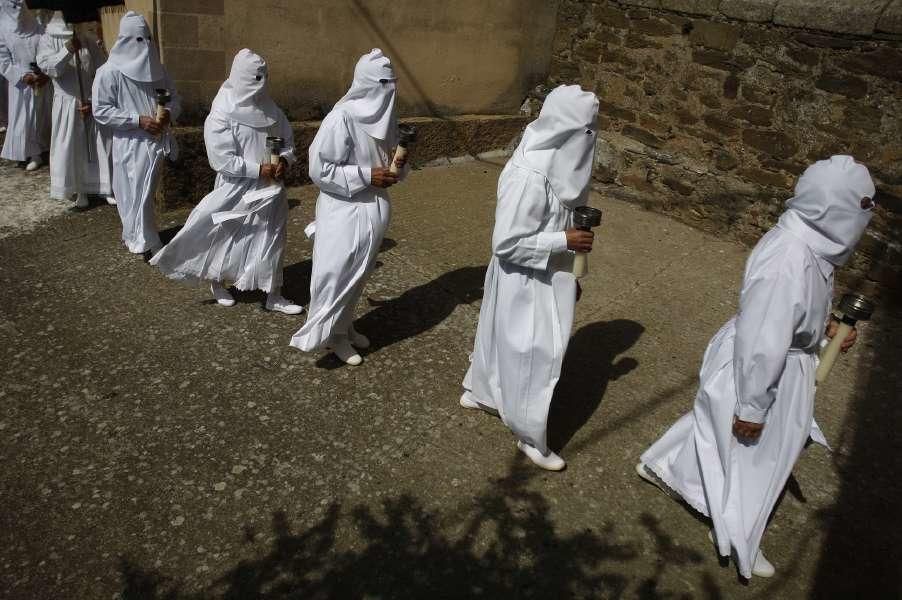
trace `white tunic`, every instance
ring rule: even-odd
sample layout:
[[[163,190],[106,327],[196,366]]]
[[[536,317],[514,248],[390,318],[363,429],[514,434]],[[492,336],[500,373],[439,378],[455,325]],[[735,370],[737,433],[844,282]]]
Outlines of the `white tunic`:
[[[198,204],[177,236],[150,260],[172,279],[230,281],[240,290],[260,289],[267,292],[280,289],[282,282],[282,257],[285,244],[288,207],[284,186],[259,178],[260,164],[271,160],[266,144],[266,136],[279,136],[286,141],[281,155],[291,163],[295,162],[292,128],[280,110],[278,122],[268,128],[257,128],[242,124],[216,112],[210,113],[205,122],[204,135],[210,166],[218,172],[214,190]]]
[[[53,130],[51,142],[50,172],[51,178],[51,198],[67,199],[76,193],[99,194],[107,195],[111,193],[109,143],[105,140],[91,115],[84,119],[77,110],[80,105],[80,93],[76,69],[75,55],[66,49],[65,38],[44,33],[38,53],[38,65],[53,81],[54,90],[53,103]],[[105,55],[94,40],[82,35],[83,48],[79,51],[83,88],[86,99],[89,103],[95,71],[105,62]],[[90,140],[90,156],[86,139]]]
[[[833,265],[817,256],[800,237],[778,225],[761,239],[747,261],[738,314],[721,328],[706,349],[700,373],[700,385],[692,411],[677,421],[642,457],[641,461],[699,512],[712,518],[720,555],[729,556],[731,546],[735,550],[740,573],[748,579],[772,510],[809,436],[826,446],[823,435],[813,422],[816,352],[824,332],[832,295]],[[732,433],[734,416],[749,422],[767,422],[758,441],[749,445],[740,441]]]
[[[175,160],[177,153],[176,141],[169,130],[161,136],[153,136],[139,128],[139,116],[156,116],[155,89],[164,87],[172,93],[172,99],[168,106],[173,121],[180,115],[180,99],[168,75],[162,80],[151,82],[141,82],[130,79],[107,63],[96,72],[92,94],[94,119],[112,132],[113,190],[123,228],[122,239],[130,252],[137,253],[159,249],[162,245],[156,228],[153,198],[160,169],[165,156]]]
[[[310,149],[310,176],[320,190],[316,205],[313,259],[311,282],[311,299],[306,323],[291,339],[290,345],[305,351],[320,349],[328,345],[332,337],[346,336],[352,324],[355,309],[373,265],[390,219],[390,199],[387,190],[370,186],[371,168],[390,165],[390,143],[369,136],[358,127],[341,106],[337,106],[324,120]]]
[[[40,33],[21,35],[11,31],[0,34],[0,72],[8,81],[8,128],[0,158],[21,162],[39,156],[49,149],[51,125],[51,107],[53,96],[52,86],[45,85],[36,92],[21,80],[25,75],[32,72],[31,63],[36,62],[38,46],[41,38]]]
[[[568,343],[575,309],[576,281],[572,273],[573,254],[568,251],[565,230],[572,226],[572,211],[560,203],[544,175],[509,161],[500,176],[492,244],[493,256],[488,266],[471,364],[462,385],[480,404],[499,413],[503,421],[520,439],[547,455],[547,422],[550,405]]]

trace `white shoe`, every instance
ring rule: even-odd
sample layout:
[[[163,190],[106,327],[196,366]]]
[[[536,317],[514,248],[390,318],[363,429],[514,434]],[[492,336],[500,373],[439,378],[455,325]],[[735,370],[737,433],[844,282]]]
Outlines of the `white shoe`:
[[[305,308],[292,302],[279,295],[268,294],[265,305],[266,309],[270,311],[279,312],[290,315],[296,315],[302,313]]]
[[[211,293],[218,304],[225,307],[230,307],[234,306],[236,302],[229,292],[221,283],[215,281],[211,283]]]
[[[75,207],[79,209],[84,209],[89,207],[90,205],[89,199],[87,194],[83,193],[78,193],[76,197]]]
[[[106,197],[106,201],[108,205],[112,205],[113,206],[117,205],[117,202],[114,196],[111,195]]]
[[[349,331],[349,335],[348,333],[350,343],[356,348],[364,350],[370,347],[371,343],[369,339],[364,335],[358,332],[352,327]]]
[[[35,157],[26,165],[25,170],[30,172],[38,169],[44,163],[40,157]]]
[[[565,461],[559,456],[553,452],[549,452],[547,456],[542,454],[539,450],[532,446],[521,441],[517,441],[517,446],[533,463],[542,468],[551,471],[560,471],[564,469],[566,465]]]
[[[328,349],[333,353],[343,362],[352,366],[357,366],[363,363],[362,358],[350,344],[347,340],[343,340]]]
[[[775,568],[771,562],[767,559],[759,547],[759,550],[756,556],[752,571],[752,574],[757,577],[769,578],[775,575]]]
[[[7,131],[7,127],[5,126],[0,126],[0,133],[6,133]]]
[[[472,397],[471,393],[469,391],[465,391],[461,396],[459,402],[460,406],[467,409],[480,409],[481,405],[476,401]]]

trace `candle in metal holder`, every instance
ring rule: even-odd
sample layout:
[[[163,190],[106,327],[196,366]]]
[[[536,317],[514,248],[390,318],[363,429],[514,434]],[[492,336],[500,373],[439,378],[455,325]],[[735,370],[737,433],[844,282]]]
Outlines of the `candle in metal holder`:
[[[408,124],[400,124],[398,131],[398,143],[395,154],[390,165],[389,169],[391,173],[397,174],[399,171],[396,161],[403,159],[407,156],[409,146],[413,144],[417,138],[417,131],[414,125]]]
[[[596,208],[585,206],[574,208],[574,228],[584,231],[591,231],[592,228],[600,225],[602,220],[602,211]],[[574,260],[573,273],[576,278],[583,278],[588,272],[587,253],[576,252]]]

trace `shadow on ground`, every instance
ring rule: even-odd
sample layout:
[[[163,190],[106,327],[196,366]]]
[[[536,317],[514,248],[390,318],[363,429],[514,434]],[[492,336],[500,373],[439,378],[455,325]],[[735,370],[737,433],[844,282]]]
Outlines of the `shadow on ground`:
[[[821,516],[826,520],[827,537],[822,547],[811,598],[902,598],[902,564],[899,559],[898,541],[902,526],[902,463],[897,459],[902,453],[902,438],[898,435],[902,426],[902,392],[895,377],[889,375],[889,371],[898,368],[893,364],[902,351],[902,328],[898,319],[887,319],[865,333],[873,335],[874,364],[861,366],[870,370],[856,394],[853,417],[856,421],[850,454],[833,454],[842,484],[838,498],[832,510]],[[900,304],[896,298],[885,310],[894,310]]]
[[[407,494],[384,499],[377,513],[362,504],[348,509],[335,502],[315,524],[296,533],[284,512],[272,515],[273,543],[263,555],[243,560],[226,571],[209,589],[184,593],[184,585],[125,558],[121,558],[122,599],[213,600],[256,598],[278,599],[377,598],[507,598],[622,597],[629,587],[635,587],[628,564],[640,557],[633,544],[619,542],[616,525],[608,523],[597,529],[589,528],[565,536],[558,532],[550,517],[551,505],[544,495],[529,488],[532,480],[541,478],[540,472],[518,458],[512,459],[507,476],[491,482],[484,492],[442,515],[428,511],[417,499]],[[658,559],[651,575],[637,584],[640,598],[658,598],[657,585],[666,570],[686,568],[703,560],[697,552],[676,545],[653,516],[642,512],[638,522],[654,540]],[[707,598],[722,597],[711,580],[704,591]],[[452,523],[456,535],[446,535],[442,523]],[[350,534],[354,540],[350,549],[343,542]]]
[[[556,387],[549,414],[549,446],[559,452],[566,446],[578,430],[585,425],[600,405],[609,383],[629,373],[638,366],[638,361],[629,357],[616,358],[631,348],[639,339],[646,327],[638,323],[627,319],[593,323],[580,328],[570,340],[562,368],[560,379]]]

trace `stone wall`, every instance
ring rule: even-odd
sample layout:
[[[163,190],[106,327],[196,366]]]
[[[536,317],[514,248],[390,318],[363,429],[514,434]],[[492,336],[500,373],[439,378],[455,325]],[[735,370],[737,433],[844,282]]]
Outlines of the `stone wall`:
[[[579,83],[600,97],[600,131],[595,178],[600,191],[667,213],[705,229],[726,232],[752,244],[777,219],[797,177],[809,162],[835,154],[851,154],[869,166],[878,184],[878,210],[870,231],[842,279],[847,285],[865,289],[900,289],[902,282],[902,125],[902,0],[563,0],[559,10],[549,84]]]
[[[271,94],[292,120],[320,119],[349,88],[357,58],[375,47],[381,47],[392,59],[399,78],[399,109],[404,116],[444,116],[470,114],[514,114],[527,91],[546,79],[559,0],[461,0],[451,3],[441,0],[126,0],[126,8],[142,11],[153,23],[162,57],[185,101],[181,124],[199,125],[221,83],[227,76],[234,54],[245,46],[263,55],[269,63]],[[107,41],[114,41],[118,26],[111,10],[104,22]]]

